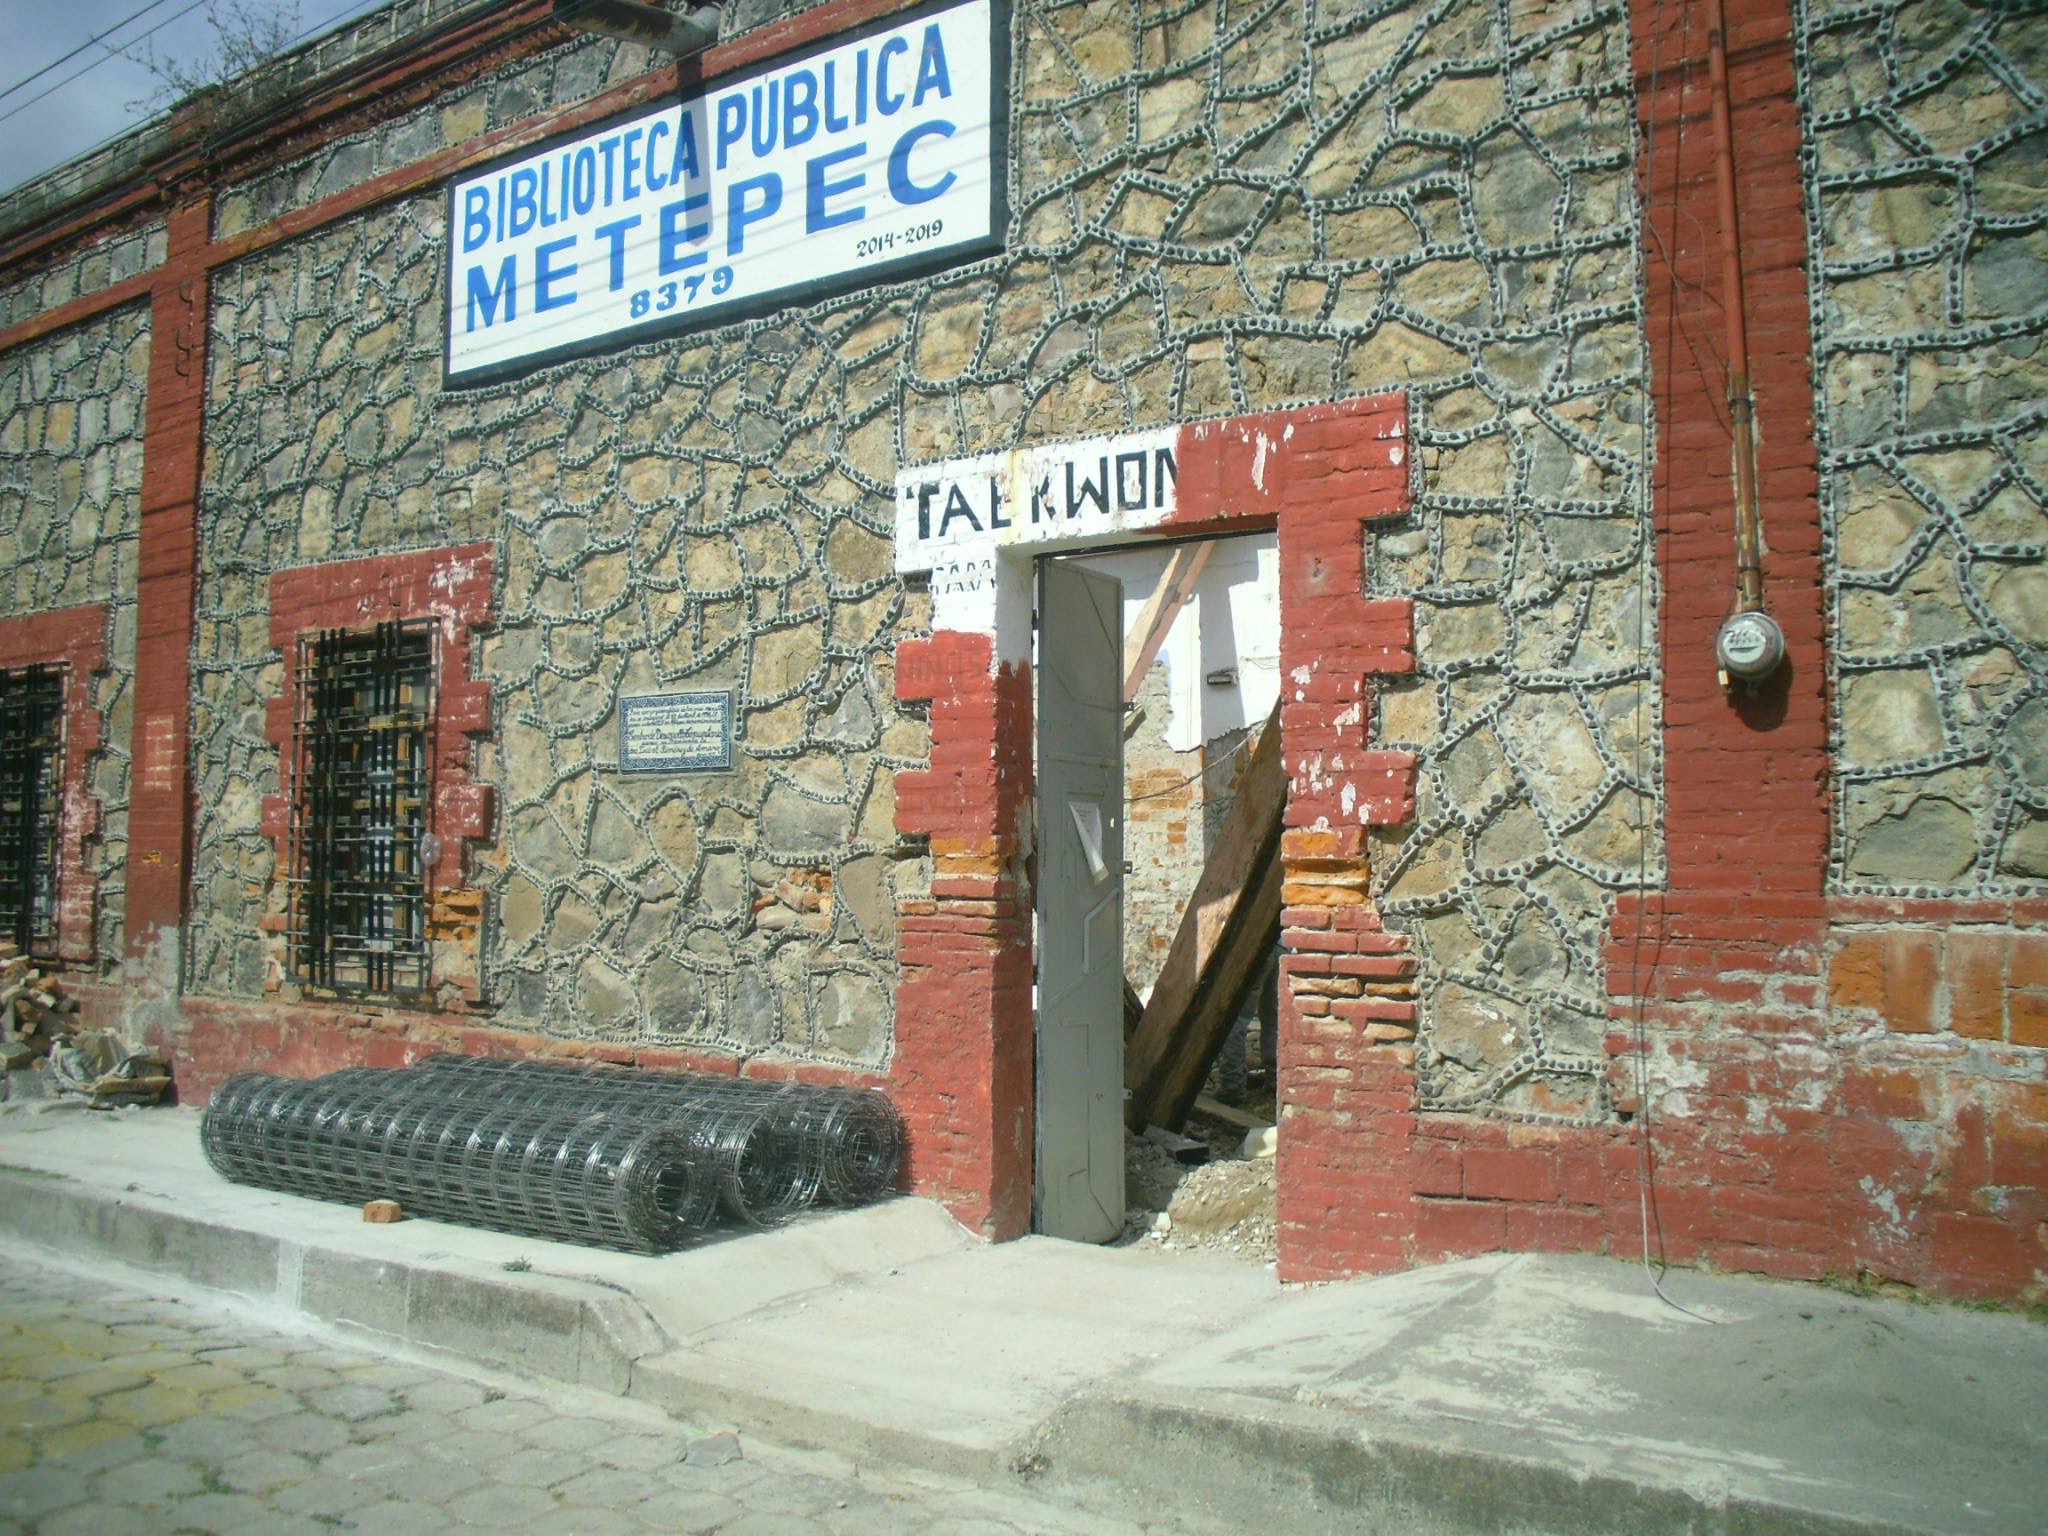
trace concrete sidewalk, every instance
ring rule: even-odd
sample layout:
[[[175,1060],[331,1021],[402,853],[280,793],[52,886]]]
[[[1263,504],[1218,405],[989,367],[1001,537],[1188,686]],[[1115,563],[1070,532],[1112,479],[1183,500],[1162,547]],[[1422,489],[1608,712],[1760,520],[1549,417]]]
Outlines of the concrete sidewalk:
[[[1665,1289],[1696,1317],[1658,1301],[1640,1267],[1593,1258],[1498,1257],[1308,1290],[1283,1291],[1261,1267],[1142,1249],[1101,1250],[1040,1239],[981,1246],[932,1205],[908,1198],[649,1259],[417,1221],[366,1226],[354,1210],[227,1185],[203,1162],[196,1112],[0,1109],[0,1232],[77,1262],[116,1263],[411,1347],[644,1399],[696,1424],[987,1483],[1025,1479],[1039,1492],[1175,1531],[1400,1532],[2040,1532],[2048,1519],[2048,1327],[2026,1319],[1744,1279],[1674,1272]]]

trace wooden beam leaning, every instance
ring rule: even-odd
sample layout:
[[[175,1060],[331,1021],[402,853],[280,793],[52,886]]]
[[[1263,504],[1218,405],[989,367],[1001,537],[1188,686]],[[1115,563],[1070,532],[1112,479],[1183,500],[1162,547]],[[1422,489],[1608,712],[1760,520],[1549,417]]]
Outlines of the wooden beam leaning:
[[[1174,1132],[1183,1128],[1212,1066],[1258,981],[1265,961],[1278,936],[1281,905],[1282,869],[1276,844],[1273,853],[1262,861],[1257,879],[1233,915],[1195,999],[1180,1025],[1178,1047],[1164,1058],[1155,1077],[1149,1121]]]
[[[1286,792],[1277,701],[1238,787],[1237,796],[1203,870],[1125,1056],[1126,1124],[1137,1133],[1153,1123],[1174,1130],[1183,1124],[1205,1076],[1248,993],[1259,981],[1266,956],[1277,935],[1282,879],[1279,853]]]
[[[1145,674],[1153,663],[1175,618],[1194,593],[1195,585],[1215,546],[1212,539],[1177,545],[1155,589],[1144,606],[1125,643],[1123,700],[1128,703],[1135,698]]]

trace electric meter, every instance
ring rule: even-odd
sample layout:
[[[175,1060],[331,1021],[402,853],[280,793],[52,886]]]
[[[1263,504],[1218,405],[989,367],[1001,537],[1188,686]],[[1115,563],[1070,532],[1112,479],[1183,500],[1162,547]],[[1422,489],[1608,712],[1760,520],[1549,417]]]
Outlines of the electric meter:
[[[1716,643],[1717,662],[1724,673],[1746,680],[1754,680],[1766,676],[1776,669],[1784,656],[1784,639],[1779,627],[1765,612],[1753,611],[1734,614],[1721,626]]]

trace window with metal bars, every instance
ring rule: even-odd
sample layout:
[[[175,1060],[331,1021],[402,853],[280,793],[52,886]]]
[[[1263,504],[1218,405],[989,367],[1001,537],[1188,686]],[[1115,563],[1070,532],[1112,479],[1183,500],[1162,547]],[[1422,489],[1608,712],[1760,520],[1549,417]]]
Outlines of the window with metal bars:
[[[424,992],[430,983],[430,949],[427,938],[427,877],[435,854],[430,825],[435,633],[433,620],[382,623],[368,629],[323,631],[299,640],[293,744],[296,780],[291,807],[291,866],[288,928],[291,972],[303,984],[337,992],[404,995]]]
[[[62,804],[62,730],[63,670],[53,665],[0,670],[0,938],[13,942],[22,952],[45,957],[54,950],[58,935],[58,859]]]

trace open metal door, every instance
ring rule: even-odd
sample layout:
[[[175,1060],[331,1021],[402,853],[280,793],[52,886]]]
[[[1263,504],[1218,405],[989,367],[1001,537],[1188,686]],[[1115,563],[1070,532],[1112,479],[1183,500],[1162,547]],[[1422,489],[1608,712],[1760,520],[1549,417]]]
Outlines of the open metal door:
[[[1037,903],[1038,952],[1036,1209],[1038,1231],[1070,1240],[1104,1242],[1121,1234],[1124,1212],[1122,884],[1123,880],[1122,650],[1121,583],[1063,560],[1040,560],[1037,739],[1038,832]]]

